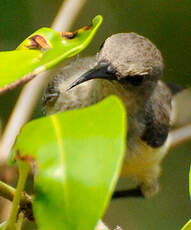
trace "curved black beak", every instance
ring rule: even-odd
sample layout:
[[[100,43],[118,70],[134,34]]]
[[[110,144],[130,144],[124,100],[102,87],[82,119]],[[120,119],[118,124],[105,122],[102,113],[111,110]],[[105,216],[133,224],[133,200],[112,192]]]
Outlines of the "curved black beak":
[[[89,80],[94,79],[100,79],[115,80],[116,78],[114,69],[111,64],[110,64],[106,62],[101,62],[97,65],[92,69],[91,69],[78,78],[77,80],[73,82],[69,88],[68,87],[67,91],[80,84]]]

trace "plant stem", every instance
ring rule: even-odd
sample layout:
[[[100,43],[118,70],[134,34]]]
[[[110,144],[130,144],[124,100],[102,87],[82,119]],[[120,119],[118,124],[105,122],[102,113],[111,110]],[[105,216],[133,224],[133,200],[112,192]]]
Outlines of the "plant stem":
[[[24,217],[24,214],[21,212],[19,215],[18,220],[16,224],[16,230],[21,230]]]
[[[16,230],[16,225],[15,225],[19,208],[20,201],[22,196],[22,192],[24,188],[26,180],[28,175],[29,169],[29,165],[24,162],[20,161],[18,161],[19,171],[19,177],[17,187],[13,201],[11,212],[5,228],[5,230]]]
[[[1,196],[11,201],[13,200],[15,193],[15,189],[12,187],[1,181],[0,182],[0,196]]]
[[[32,199],[25,191],[22,195],[20,202],[20,208],[24,213],[26,217],[30,220],[34,220],[32,210]],[[15,194],[16,190],[12,187],[1,181],[0,182],[0,196],[1,196],[8,200],[13,201]]]

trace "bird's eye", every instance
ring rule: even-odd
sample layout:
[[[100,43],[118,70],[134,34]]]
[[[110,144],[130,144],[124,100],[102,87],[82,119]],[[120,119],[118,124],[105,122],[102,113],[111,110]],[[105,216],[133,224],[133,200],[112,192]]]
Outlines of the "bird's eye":
[[[128,79],[129,83],[135,86],[140,86],[143,82],[145,78],[145,76],[143,75],[134,75],[136,76],[128,77]]]
[[[145,75],[136,75],[132,76],[127,76],[126,78],[119,80],[122,82],[120,83],[129,84],[135,86],[139,86],[143,83],[145,79]]]
[[[115,72],[115,71],[114,67],[110,64],[111,65],[108,65],[107,69],[107,73],[114,74]]]

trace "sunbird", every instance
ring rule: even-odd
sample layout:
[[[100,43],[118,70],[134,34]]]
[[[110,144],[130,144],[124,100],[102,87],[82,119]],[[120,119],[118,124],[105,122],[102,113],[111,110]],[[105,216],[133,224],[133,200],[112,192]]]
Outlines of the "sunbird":
[[[173,122],[174,116],[173,95],[172,91],[161,79],[164,67],[162,55],[158,48],[148,39],[135,33],[121,33],[115,34],[107,38],[96,55],[92,57],[81,58],[67,66],[58,73],[53,78],[49,83],[44,95],[43,100],[48,114],[63,111],[85,107],[96,103],[109,95],[114,94],[121,98],[127,110],[128,127],[126,151],[125,157],[121,173],[121,175],[130,178],[134,178],[137,182],[137,187],[127,191],[114,193],[114,197],[123,196],[135,196],[150,197],[158,192],[159,188],[158,180],[161,169],[161,163],[168,151],[170,145],[169,134]]]

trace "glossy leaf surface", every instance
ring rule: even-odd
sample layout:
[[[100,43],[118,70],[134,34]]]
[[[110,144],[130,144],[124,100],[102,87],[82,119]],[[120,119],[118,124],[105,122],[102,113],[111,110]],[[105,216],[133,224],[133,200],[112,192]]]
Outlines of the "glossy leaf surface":
[[[118,98],[112,96],[99,103],[88,108],[56,114],[30,122],[25,125],[17,139],[12,157],[12,160],[17,156],[36,165],[37,169],[37,173],[35,181],[36,195],[34,202],[34,214],[39,228],[43,230],[50,230],[54,229],[61,230],[73,230],[78,229],[89,230],[94,229],[97,222],[102,216],[112,192],[119,172],[125,147],[126,125],[126,116],[124,108]]]
[[[49,69],[65,59],[73,56],[85,49],[90,42],[98,28],[102,22],[102,17],[98,15],[92,20],[92,25],[84,27],[72,33],[70,32],[63,32],[59,33],[49,28],[42,28],[38,30],[21,43],[15,51],[10,51],[0,52],[0,94],[16,86],[33,78],[37,74],[41,72]]]

